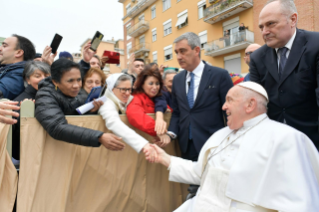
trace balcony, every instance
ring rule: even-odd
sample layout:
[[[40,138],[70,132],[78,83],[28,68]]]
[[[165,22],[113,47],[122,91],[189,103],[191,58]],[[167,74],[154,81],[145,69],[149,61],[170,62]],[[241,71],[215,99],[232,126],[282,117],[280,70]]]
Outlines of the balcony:
[[[239,13],[252,7],[253,7],[253,0],[222,0],[217,3],[216,3],[205,9],[204,14],[204,21],[210,24],[213,24],[229,17],[235,14]]]
[[[254,43],[254,33],[248,30],[246,30],[242,32],[237,32],[232,34],[228,37],[223,37],[217,40],[215,40],[206,44],[204,48],[205,50],[205,55],[214,57],[216,56],[223,55],[229,53],[247,48],[250,44]]]
[[[157,1],[155,0],[141,0],[133,7],[132,8],[127,15],[128,16],[132,18],[134,17],[145,10],[147,8],[155,2]]]
[[[130,50],[130,54],[134,53],[136,58],[144,56],[147,57],[148,57],[148,55],[150,51],[150,44],[148,43],[141,43],[135,46]]]
[[[124,49],[114,48],[114,51],[120,53],[120,55],[124,55]]]
[[[146,32],[149,28],[149,23],[147,21],[143,20],[140,21],[134,25],[129,28],[127,34],[132,37],[137,37],[142,34]]]

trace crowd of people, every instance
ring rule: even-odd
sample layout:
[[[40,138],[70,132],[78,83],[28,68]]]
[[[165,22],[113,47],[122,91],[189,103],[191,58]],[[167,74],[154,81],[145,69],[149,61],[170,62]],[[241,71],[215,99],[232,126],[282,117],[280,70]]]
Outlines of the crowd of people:
[[[35,117],[52,138],[81,146],[96,147],[102,145],[109,150],[118,151],[125,149],[123,141],[134,149],[137,153],[143,152],[147,160],[165,165],[169,170],[169,180],[189,184],[189,199],[177,211],[213,211],[224,212],[232,210],[236,212],[277,211],[316,212],[319,207],[319,115],[319,73],[319,33],[297,29],[298,13],[292,0],[270,0],[261,11],[259,18],[259,26],[265,43],[264,47],[254,43],[246,48],[244,59],[249,67],[250,74],[244,78],[238,75],[229,74],[227,70],[210,65],[201,59],[201,44],[198,35],[189,31],[174,40],[176,58],[183,71],[179,72],[154,64],[145,64],[144,60],[131,56],[128,70],[123,73],[112,74],[107,78],[101,69],[107,61],[107,57],[100,59],[90,48],[90,42],[85,45],[82,60],[78,63],[73,62],[71,57],[64,52],[55,60],[57,54],[52,54],[50,47],[46,46],[41,57],[37,54],[31,41],[19,35],[13,35],[5,40],[0,48],[0,96],[13,101],[0,102],[0,122],[13,125],[13,163],[19,164],[20,144],[19,107],[21,102],[27,99],[35,101]],[[76,108],[84,104],[93,87],[105,85],[106,102],[93,100],[94,108],[87,114],[101,114],[106,126],[114,133],[107,133],[68,124],[65,115],[78,115]],[[168,155],[162,148],[175,140],[178,141],[181,151],[181,158]],[[121,121],[120,114],[126,114],[130,124],[154,138],[152,144]],[[170,123],[165,123],[164,113],[171,113]],[[151,118],[147,113],[155,113],[155,119]],[[11,115],[12,119],[5,117]]]

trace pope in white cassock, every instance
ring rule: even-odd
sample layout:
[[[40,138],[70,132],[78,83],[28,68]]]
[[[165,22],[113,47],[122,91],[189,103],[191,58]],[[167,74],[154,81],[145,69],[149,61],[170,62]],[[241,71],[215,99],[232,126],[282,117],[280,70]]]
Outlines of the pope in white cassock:
[[[319,155],[311,140],[304,134],[291,127],[269,119],[266,114],[267,110],[268,97],[266,91],[259,84],[252,82],[245,82],[231,88],[226,97],[226,101],[222,109],[226,111],[228,126],[220,130],[211,136],[201,150],[198,161],[194,162],[169,155],[157,146],[153,145],[157,152],[157,161],[168,167],[169,171],[169,181],[200,185],[196,196],[183,204],[174,212],[269,212],[273,211],[288,212],[319,212]]]

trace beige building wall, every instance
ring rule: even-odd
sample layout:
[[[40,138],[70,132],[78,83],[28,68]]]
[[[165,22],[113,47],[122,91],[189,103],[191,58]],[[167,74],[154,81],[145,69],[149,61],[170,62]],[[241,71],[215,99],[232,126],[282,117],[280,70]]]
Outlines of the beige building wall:
[[[142,12],[132,18],[127,16],[126,7],[129,3],[132,8],[139,1],[132,2],[132,0],[120,0],[119,2],[123,3],[124,15],[123,19],[124,25],[124,45],[126,55],[127,53],[127,44],[131,42],[133,47],[139,44],[139,36],[134,38],[128,39],[126,27],[127,23],[133,26],[139,21],[139,16],[144,15],[146,21],[149,25],[149,29],[140,36],[145,36],[145,42],[150,44],[150,50],[148,58],[151,63],[153,60],[153,52],[157,51],[157,63],[180,68],[175,55],[173,52],[173,57],[170,61],[164,61],[164,47],[171,45],[173,45],[173,51],[174,53],[174,47],[173,43],[174,39],[186,32],[193,32],[197,34],[207,30],[207,39],[208,43],[221,38],[224,37],[223,23],[235,18],[239,19],[239,23],[244,23],[252,31],[254,30],[253,19],[253,8],[250,8],[234,15],[232,15],[218,22],[211,24],[204,21],[205,18],[199,18],[198,5],[199,0],[171,0],[171,7],[165,11],[163,11],[163,0],[157,0]],[[201,51],[202,59],[215,66],[224,68],[224,58],[230,55],[235,55],[239,54],[242,58],[244,55],[244,49],[239,50],[235,50],[230,53],[212,57],[205,55],[205,51],[204,47]],[[179,29],[175,26],[178,19],[178,14],[186,10],[187,10],[188,16],[188,25]],[[164,36],[164,30],[163,23],[170,19],[171,19],[172,27],[172,33],[168,35]],[[248,73],[248,66],[242,61],[240,67],[242,73]],[[156,27],[157,35],[157,39],[154,43],[152,40],[152,30]],[[151,14],[151,8],[155,6],[156,8],[156,17],[152,19]],[[206,8],[212,5],[206,0]],[[127,64],[127,54],[125,58]]]
[[[199,19],[198,3],[203,1],[195,0],[171,0],[171,7],[163,12],[163,0],[118,0],[123,6],[124,15],[123,19],[124,35],[125,62],[127,65],[128,57],[127,44],[131,43],[132,47],[138,45],[140,36],[145,36],[145,43],[149,43],[149,53],[147,58],[149,63],[153,61],[153,52],[157,52],[157,59],[158,64],[163,64],[175,67],[179,67],[175,53],[170,61],[164,61],[164,47],[168,46],[173,44],[174,39],[186,32],[193,32],[198,34],[206,30],[208,43],[224,38],[224,31],[223,24],[235,19],[244,24],[253,33],[253,40],[247,44],[255,42],[263,45],[264,43],[258,25],[258,19],[260,11],[268,0],[206,0],[206,11],[214,7],[221,9],[217,16],[222,20],[211,24],[208,16]],[[294,0],[299,14],[298,28],[314,31],[318,31],[319,27],[318,15],[319,5],[319,0]],[[248,73],[248,67],[243,60],[245,47],[240,49],[232,48],[227,53],[223,53],[217,56],[212,56],[204,55],[208,52],[204,49],[201,50],[202,59],[215,66],[225,68],[225,60],[230,57],[240,57],[241,61],[239,67],[242,74]],[[145,20],[149,26],[148,30],[139,36],[129,38],[127,34],[127,25],[130,24],[132,26],[139,22],[139,17],[144,14]],[[134,17],[128,15],[126,8],[129,4],[131,8],[140,3],[147,4],[147,2],[153,2],[150,5]],[[175,25],[178,19],[178,14],[187,9],[188,17],[188,24],[179,30]],[[172,33],[164,37],[163,22],[172,19]],[[152,29],[157,28],[157,39],[154,43],[152,40]],[[152,19],[151,12],[152,7],[156,7],[156,17]]]

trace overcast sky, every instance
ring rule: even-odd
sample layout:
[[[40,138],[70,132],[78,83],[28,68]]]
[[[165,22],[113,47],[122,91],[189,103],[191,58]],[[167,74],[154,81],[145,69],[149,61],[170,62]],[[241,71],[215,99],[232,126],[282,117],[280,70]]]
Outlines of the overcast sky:
[[[1,15],[0,28],[0,37],[8,37],[13,34],[17,34],[26,37],[32,41],[36,47],[37,52],[42,53],[45,46],[50,45],[55,33],[60,34],[63,38],[58,51],[68,51],[71,53],[80,52],[80,45],[88,38],[92,38],[97,30],[104,34],[104,40],[116,39],[123,39],[123,24],[122,20],[123,14],[123,5],[116,0],[0,0]]]

